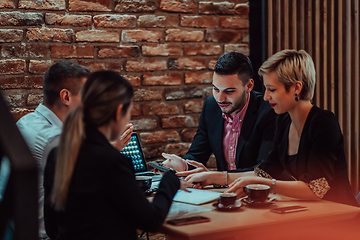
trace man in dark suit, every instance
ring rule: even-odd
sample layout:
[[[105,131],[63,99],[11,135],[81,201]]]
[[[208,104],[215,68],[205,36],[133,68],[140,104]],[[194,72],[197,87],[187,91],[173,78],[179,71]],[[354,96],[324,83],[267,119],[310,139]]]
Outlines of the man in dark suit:
[[[253,91],[254,82],[252,78],[253,72],[252,66],[248,57],[243,54],[235,52],[231,52],[225,54],[219,58],[215,66],[213,78],[213,96],[207,98],[204,103],[197,132],[189,151],[181,158],[172,154],[162,154],[167,159],[163,165],[172,167],[178,171],[182,171],[182,176],[197,172],[207,171],[206,164],[211,154],[214,153],[218,171],[234,171],[239,172],[250,171],[264,159],[272,147],[275,129],[275,113],[268,103],[263,100],[263,94]],[[189,161],[184,159],[190,159],[196,161]]]

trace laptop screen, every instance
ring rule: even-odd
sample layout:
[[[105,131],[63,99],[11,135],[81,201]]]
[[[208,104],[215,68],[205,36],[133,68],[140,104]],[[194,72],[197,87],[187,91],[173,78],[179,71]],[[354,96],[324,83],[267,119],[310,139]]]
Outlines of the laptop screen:
[[[134,167],[135,173],[148,171],[145,158],[140,144],[139,137],[137,133],[133,132],[131,138],[130,142],[127,144],[121,152],[123,154],[131,159]]]

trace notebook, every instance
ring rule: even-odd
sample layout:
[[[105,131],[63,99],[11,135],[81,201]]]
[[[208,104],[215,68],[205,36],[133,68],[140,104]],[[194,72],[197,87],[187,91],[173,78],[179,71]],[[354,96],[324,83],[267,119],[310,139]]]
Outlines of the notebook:
[[[204,204],[215,200],[218,199],[221,194],[222,193],[207,190],[195,189],[189,189],[190,192],[187,192],[180,190],[177,192],[173,199],[174,201],[197,205]]]
[[[130,141],[124,148],[120,153],[130,158],[132,161],[136,176],[152,176],[154,182],[155,181],[160,181],[160,180],[162,176],[161,174],[155,174],[151,171],[149,171],[147,166],[145,157],[141,146],[139,137],[137,133],[133,132],[131,136],[131,140]]]

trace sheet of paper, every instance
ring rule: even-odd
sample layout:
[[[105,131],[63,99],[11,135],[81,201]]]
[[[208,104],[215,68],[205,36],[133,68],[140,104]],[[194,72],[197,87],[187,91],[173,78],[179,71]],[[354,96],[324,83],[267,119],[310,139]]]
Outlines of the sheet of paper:
[[[198,205],[202,204],[218,199],[221,193],[212,191],[198,189],[194,189],[190,188],[191,193],[180,190],[177,192],[173,199],[174,201],[181,202]]]
[[[181,217],[199,213],[209,211],[213,210],[212,209],[206,208],[200,206],[183,203],[177,202],[173,202],[169,211],[168,216],[167,214],[167,219],[179,218]]]

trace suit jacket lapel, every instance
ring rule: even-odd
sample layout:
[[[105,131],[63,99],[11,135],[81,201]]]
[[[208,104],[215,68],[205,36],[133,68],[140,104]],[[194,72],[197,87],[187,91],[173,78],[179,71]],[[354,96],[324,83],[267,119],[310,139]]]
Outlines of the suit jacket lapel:
[[[288,165],[286,164],[286,160],[288,152],[288,142],[289,130],[291,122],[291,120],[289,116],[286,117],[288,118],[286,121],[282,122],[281,130],[277,130],[281,133],[283,133],[282,140],[281,138],[278,146],[276,146],[278,150],[279,159],[282,165],[287,172],[288,170]]]
[[[223,139],[223,134],[224,118],[222,117],[222,113],[219,107],[213,115],[211,121],[208,122],[209,125],[208,128],[209,133],[210,131],[213,133],[208,136],[212,136],[213,148],[213,152],[216,156],[216,160],[218,169],[226,169],[227,164],[226,164],[223,151],[223,143],[222,145]]]
[[[246,141],[249,137],[255,124],[257,116],[256,113],[257,109],[255,95],[253,92],[250,92],[250,96],[249,105],[243,121],[243,123],[238,141],[237,147],[236,150],[236,164],[238,167],[238,163],[240,155],[240,154],[246,142]]]

